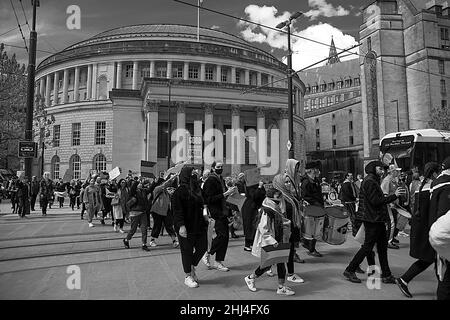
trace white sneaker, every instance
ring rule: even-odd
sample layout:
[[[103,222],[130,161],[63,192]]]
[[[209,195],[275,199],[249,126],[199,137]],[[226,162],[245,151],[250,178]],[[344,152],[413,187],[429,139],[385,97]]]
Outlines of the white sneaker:
[[[402,231],[397,234],[400,236],[405,237],[409,237],[409,234],[408,234],[403,231]]]
[[[94,227],[94,224],[93,223],[89,223],[89,227]]]
[[[119,228],[119,232],[123,234],[124,232],[125,234],[124,230],[120,229]]]
[[[221,263],[220,262],[216,262],[214,266],[214,268],[220,271],[226,272],[229,271],[229,268],[225,266]]]
[[[156,247],[157,246],[156,242],[152,240],[150,243],[150,247]]]
[[[209,268],[211,268],[211,265],[209,259],[210,257],[208,253],[204,253],[206,254],[202,257],[202,262]]]
[[[304,280],[296,274],[291,274],[293,275],[288,275],[287,278],[288,281],[296,283],[304,283]]]
[[[270,269],[267,271],[266,270],[266,274],[270,277],[276,276],[275,275],[272,270],[272,268]]]
[[[282,295],[290,296],[295,294],[295,292],[293,290],[286,286],[284,286],[282,287],[277,289],[277,294]]]
[[[186,277],[185,278],[185,282],[184,280],[185,285],[191,288],[195,288],[199,286],[197,282],[191,277],[193,276],[188,276]]]
[[[115,224],[113,230],[114,228],[114,232],[117,232],[118,230],[117,226]]]
[[[195,268],[192,264],[191,269],[191,277],[192,277],[194,281],[198,283],[198,278],[195,271]]]
[[[254,283],[255,283],[255,279],[252,279],[248,276],[247,275],[244,279],[246,283],[249,290],[253,292],[256,292],[257,290]]]

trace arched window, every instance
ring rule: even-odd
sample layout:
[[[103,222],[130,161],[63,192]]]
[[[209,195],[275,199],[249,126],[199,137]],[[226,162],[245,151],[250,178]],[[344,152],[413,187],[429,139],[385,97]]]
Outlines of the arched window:
[[[105,75],[101,75],[103,76],[100,76],[98,82],[99,80],[99,89],[98,98],[99,100],[103,100],[107,99],[107,79]]]
[[[69,164],[71,169],[73,173],[73,179],[80,179],[81,177],[81,162],[80,158],[78,154],[74,154],[70,159]]]
[[[53,180],[58,179],[60,179],[60,160],[58,156],[56,155],[52,157],[51,164],[51,176]]]
[[[93,164],[93,169],[97,171],[98,172],[102,171],[106,171],[106,157],[102,154],[98,154],[94,157]]]

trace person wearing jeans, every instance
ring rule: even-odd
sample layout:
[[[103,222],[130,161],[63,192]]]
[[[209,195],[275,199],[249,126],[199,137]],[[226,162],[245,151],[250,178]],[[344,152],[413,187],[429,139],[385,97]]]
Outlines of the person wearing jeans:
[[[147,245],[147,227],[148,223],[147,219],[147,215],[144,213],[148,204],[147,197],[150,190],[143,187],[142,182],[135,181],[132,186],[130,190],[130,194],[128,204],[129,209],[129,213],[131,220],[131,228],[127,236],[123,241],[124,245],[128,250],[130,247],[129,242],[132,238],[136,231],[139,224],[141,229],[142,243],[142,250],[146,251],[150,251]]]
[[[400,194],[404,194],[404,190],[400,189],[395,190],[395,193],[389,196],[385,196],[380,186],[380,178],[383,173],[383,163],[379,161],[372,161],[365,168],[367,175],[363,182],[360,192],[360,203],[359,210],[362,215],[362,219],[365,230],[365,240],[363,244],[343,273],[345,278],[351,282],[356,283],[361,283],[361,280],[356,276],[355,272],[362,262],[372,251],[376,243],[382,273],[381,275],[383,283],[395,283],[395,279],[392,275],[389,267],[387,253],[388,237],[386,228],[386,224],[389,220],[387,205],[397,199]]]

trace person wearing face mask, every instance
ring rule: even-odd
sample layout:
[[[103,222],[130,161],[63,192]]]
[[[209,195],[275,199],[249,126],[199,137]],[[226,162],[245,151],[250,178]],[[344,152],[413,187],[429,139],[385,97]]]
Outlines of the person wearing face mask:
[[[211,255],[216,255],[215,258],[216,262],[212,267],[220,271],[229,271],[229,268],[223,265],[228,246],[229,238],[229,233],[228,220],[229,210],[226,205],[226,198],[230,195],[236,192],[236,187],[227,190],[224,180],[222,177],[223,167],[223,162],[214,162],[212,165],[212,171],[205,182],[203,186],[204,199],[210,213],[211,217],[215,221],[214,228],[216,236],[212,241],[211,246],[209,250],[202,259],[203,263],[209,268],[211,265],[209,260]]]
[[[85,204],[86,210],[88,214],[88,219],[89,227],[94,227],[94,224],[92,222],[93,218],[95,214],[99,209],[101,205],[101,197],[99,189],[95,186],[95,179],[91,179],[89,184],[86,188],[83,194],[83,201]]]
[[[376,243],[382,273],[381,275],[383,283],[395,284],[395,279],[392,275],[388,262],[387,250],[388,238],[386,227],[386,223],[390,220],[387,209],[387,204],[391,203],[397,200],[398,196],[404,194],[404,190],[398,188],[392,195],[386,196],[383,192],[380,186],[380,178],[384,173],[383,168],[384,164],[379,161],[371,161],[365,168],[367,175],[362,184],[360,192],[360,203],[358,211],[361,215],[365,230],[365,238],[364,243],[345,270],[343,274],[346,279],[354,283],[361,283],[361,280],[357,277],[355,272],[362,262],[372,251]]]
[[[198,278],[195,271],[196,267],[207,250],[207,231],[208,225],[207,220],[203,215],[204,202],[199,182],[198,174],[194,167],[187,165],[182,168],[179,177],[179,185],[172,197],[172,204],[175,230],[179,236],[180,247],[183,269],[186,275],[185,280],[186,286],[193,288],[198,287]]]

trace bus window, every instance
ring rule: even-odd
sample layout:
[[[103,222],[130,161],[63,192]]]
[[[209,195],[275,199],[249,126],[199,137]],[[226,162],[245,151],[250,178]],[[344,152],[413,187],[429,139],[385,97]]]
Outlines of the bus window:
[[[413,166],[418,166],[419,170],[423,173],[424,165],[428,162],[439,162],[438,145],[437,143],[427,142],[429,143],[422,142],[419,142],[415,143],[414,153],[414,157]]]

